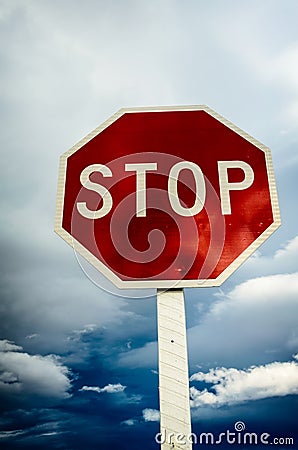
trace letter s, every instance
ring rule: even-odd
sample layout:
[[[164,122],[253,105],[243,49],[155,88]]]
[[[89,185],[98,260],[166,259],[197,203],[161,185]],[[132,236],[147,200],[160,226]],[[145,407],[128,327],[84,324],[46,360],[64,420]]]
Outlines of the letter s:
[[[90,175],[95,172],[99,172],[105,177],[111,177],[112,173],[110,169],[106,166],[101,164],[94,164],[87,167],[81,172],[80,179],[82,186],[87,189],[91,191],[97,192],[102,198],[103,204],[101,208],[97,210],[91,210],[87,207],[86,202],[77,202],[77,208],[78,212],[84,217],[90,219],[96,219],[101,218],[108,214],[112,208],[113,202],[112,197],[109,191],[103,186],[90,180]]]

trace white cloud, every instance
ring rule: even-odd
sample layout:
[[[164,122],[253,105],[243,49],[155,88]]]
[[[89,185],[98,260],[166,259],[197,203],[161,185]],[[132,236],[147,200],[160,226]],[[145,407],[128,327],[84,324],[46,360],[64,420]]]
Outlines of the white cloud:
[[[295,360],[290,362],[275,362],[265,365],[251,367],[246,370],[241,370],[233,368],[223,368],[210,369],[208,373],[200,372],[196,373],[191,376],[190,381],[197,381],[212,384],[208,391],[206,388],[201,391],[192,386],[190,389],[192,407],[209,406],[219,406],[242,403],[243,402],[280,396],[285,396],[291,394],[298,394],[298,364]]]
[[[30,339],[34,339],[38,337],[38,334],[36,333],[32,333],[32,334],[25,336],[25,339],[32,340]]]
[[[10,438],[13,438],[20,435],[24,434],[26,432],[23,430],[12,430],[10,431],[0,431],[0,439],[4,439],[6,440]]]
[[[5,340],[0,340],[0,352],[15,351],[23,350],[22,349],[22,347],[17,345],[12,342],[8,340],[4,339]]]
[[[202,318],[200,323],[188,329],[188,340],[190,364],[199,364],[203,367],[218,365],[225,365],[234,366],[236,361],[239,366],[266,363],[278,358],[288,358],[291,353],[297,351],[298,339],[297,317],[298,313],[298,272],[288,274],[280,274],[256,278],[243,282],[227,293],[216,294],[217,299]],[[120,364],[129,367],[156,367],[157,359],[157,342],[148,342],[143,347],[126,352],[120,356]]]
[[[139,404],[143,397],[139,394],[131,394],[126,391],[127,386],[123,386],[122,384],[119,383],[115,384],[109,384],[103,387],[95,386],[90,386],[84,385],[78,392],[94,392],[98,394],[104,394],[102,393],[113,394],[117,394],[116,399],[117,403],[126,404]]]
[[[115,384],[109,384],[101,388],[97,386],[84,386],[78,391],[90,391],[95,392],[99,394],[104,392],[109,393],[116,393],[123,392],[126,388],[126,386],[124,386],[119,383]]]
[[[137,420],[135,419],[128,419],[121,422],[122,425],[131,426],[135,425],[137,422]]]
[[[236,276],[247,279],[248,276],[252,277],[260,275],[271,275],[281,273],[289,273],[297,271],[298,251],[298,236],[296,236],[288,241],[282,248],[277,250],[272,257],[264,256],[258,251],[247,260],[238,271]]]
[[[214,303],[200,324],[189,330],[189,350],[193,360],[202,363],[234,365],[236,360],[239,365],[271,362],[273,354],[281,358],[288,357],[290,352],[296,351],[298,342],[297,316],[298,312],[298,272],[290,274],[281,274],[256,278],[247,281],[237,286],[227,294],[220,294],[218,302]]]
[[[289,241],[288,242],[284,248],[280,249],[275,253],[275,257],[279,262],[281,259],[284,263],[286,259],[291,258],[295,258],[297,264],[298,250],[298,235],[291,240]]]
[[[8,395],[14,398],[25,399],[31,396],[42,397],[48,397],[49,401],[66,398],[70,395],[68,392],[71,387],[70,372],[68,368],[62,364],[57,356],[53,355],[42,356],[40,355],[31,355],[22,351],[22,348],[8,341],[1,341],[0,348],[0,391],[3,396]]]
[[[84,328],[77,330],[73,330],[72,334],[71,335],[67,337],[67,341],[69,341],[80,342],[83,337],[86,336],[91,335],[98,327],[94,324],[87,324]]]
[[[149,408],[147,408],[142,411],[143,417],[143,418],[145,421],[146,422],[156,422],[160,420],[160,413],[158,410]]]

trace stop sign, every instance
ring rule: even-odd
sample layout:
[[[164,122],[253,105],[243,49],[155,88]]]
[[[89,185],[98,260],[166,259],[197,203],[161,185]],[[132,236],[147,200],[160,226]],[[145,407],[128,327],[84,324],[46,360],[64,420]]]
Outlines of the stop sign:
[[[269,149],[206,106],[193,107],[139,108],[122,109],[68,151],[61,156],[60,164],[55,231],[67,242],[117,286],[121,288],[218,286],[239,267],[241,263],[267,239],[280,224],[279,210],[271,157]]]

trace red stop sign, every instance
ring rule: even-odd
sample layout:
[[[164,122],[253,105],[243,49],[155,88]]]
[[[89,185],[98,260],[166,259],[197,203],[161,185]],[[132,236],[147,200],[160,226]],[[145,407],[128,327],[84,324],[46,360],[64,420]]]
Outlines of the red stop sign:
[[[117,286],[122,288],[219,286],[254,251],[267,239],[280,224],[280,218],[270,150],[206,106],[191,107],[131,109],[122,109],[68,151],[61,156],[58,189],[55,231]]]

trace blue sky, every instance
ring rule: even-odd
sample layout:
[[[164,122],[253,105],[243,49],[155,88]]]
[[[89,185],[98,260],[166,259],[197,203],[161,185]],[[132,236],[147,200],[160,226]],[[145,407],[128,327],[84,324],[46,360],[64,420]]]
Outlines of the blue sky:
[[[85,273],[92,271],[53,231],[59,156],[121,107],[171,105],[206,104],[272,149],[283,226],[220,288],[185,289],[191,384],[193,429],[198,435],[202,432],[218,433],[234,429],[235,422],[243,420],[249,432],[270,433],[272,437],[295,437],[297,448],[298,359],[298,267],[297,190],[298,170],[298,4],[295,0],[229,1],[126,0],[74,2],[70,1],[0,0],[0,66],[1,186],[1,215],[0,392],[0,441],[4,449],[123,449],[158,448],[153,436],[159,431],[158,400],[156,305],[154,296],[137,299],[134,292],[122,294],[93,273],[91,282]],[[287,448],[281,444],[276,449]]]

